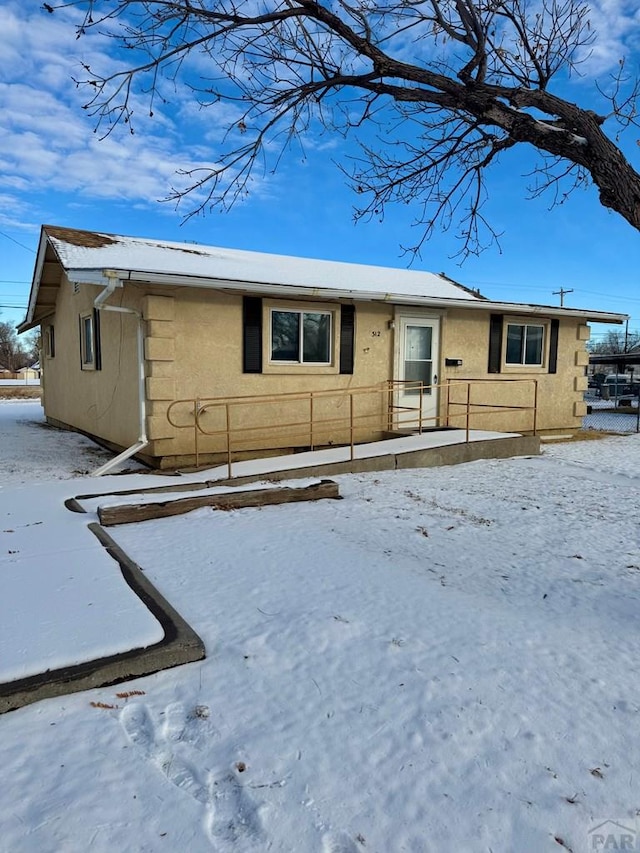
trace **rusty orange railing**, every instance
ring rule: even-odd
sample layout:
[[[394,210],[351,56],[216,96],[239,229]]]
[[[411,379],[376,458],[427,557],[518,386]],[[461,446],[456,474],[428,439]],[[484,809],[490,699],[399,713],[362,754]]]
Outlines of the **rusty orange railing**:
[[[455,421],[463,418],[466,435],[466,439],[468,443],[471,420],[486,415],[520,411],[531,413],[531,433],[536,436],[537,430],[538,396],[538,379],[508,378],[492,379],[488,378],[472,379],[457,379],[447,379],[446,386],[446,396],[444,407],[446,413],[445,422],[447,426],[456,426]],[[481,389],[486,389],[491,383],[495,389],[494,394],[505,390],[514,384],[530,387],[531,399],[530,404],[516,405],[512,402],[498,403],[494,401],[486,403],[486,392],[484,396],[484,401],[473,399],[474,393]],[[451,399],[455,388],[463,391],[461,400]],[[456,412],[456,408],[463,408],[462,412]]]
[[[468,442],[472,419],[485,414],[524,410],[533,411],[533,433],[536,429],[537,380],[489,380],[485,381],[534,382],[534,398],[531,406],[481,402],[473,399],[473,387],[485,380],[450,380],[440,385],[428,386],[421,382],[390,380],[370,386],[266,395],[179,399],[171,403],[167,411],[167,418],[174,428],[192,430],[196,467],[200,464],[202,438],[218,439],[222,449],[214,452],[225,453],[229,477],[232,476],[233,455],[243,451],[260,449],[255,445],[270,446],[303,446],[311,449],[333,443],[326,435],[342,435],[347,439],[338,443],[350,447],[350,459],[354,460],[354,447],[363,436],[370,433],[414,432],[421,433],[426,428],[445,426],[455,428],[461,417]],[[425,395],[444,388],[444,400],[436,403],[436,415],[425,415],[423,408]],[[300,413],[295,420],[280,420],[281,409],[292,403]],[[401,390],[417,392],[415,405],[399,402]],[[361,411],[360,400],[380,398],[380,406],[369,403],[369,411]],[[333,414],[322,416],[322,401],[333,401]],[[238,424],[238,415],[248,408],[250,425]],[[213,413],[223,425],[214,428],[206,422]],[[266,412],[269,406],[275,407],[275,411],[259,422],[258,411]],[[462,388],[463,400],[456,399],[458,388]],[[335,414],[346,403],[346,413]],[[461,405],[465,411],[457,411]]]

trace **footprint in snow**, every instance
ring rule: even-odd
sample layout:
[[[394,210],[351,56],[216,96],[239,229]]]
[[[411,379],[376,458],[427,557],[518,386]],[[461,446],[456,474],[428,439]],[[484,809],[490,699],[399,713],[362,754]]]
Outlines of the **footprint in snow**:
[[[135,703],[124,707],[120,715],[120,721],[131,742],[139,748],[145,757],[153,763],[166,776],[168,780],[200,802],[207,805],[209,800],[207,780],[190,759],[187,749],[178,749],[180,742],[191,744],[197,741],[197,733],[182,705],[176,703],[167,707],[163,724],[156,728],[145,704]]]
[[[330,833],[323,836],[322,841],[322,853],[359,853],[359,849],[354,840],[345,833],[338,833],[336,834]]]
[[[213,841],[220,839],[237,845],[242,841],[248,842],[259,841],[262,835],[262,827],[258,807],[234,773],[229,771],[210,776],[210,806],[209,833]]]
[[[212,845],[219,841],[227,841],[240,851],[242,842],[251,846],[262,838],[262,827],[257,806],[231,770],[212,772],[201,763],[199,752],[201,747],[220,735],[208,720],[208,709],[198,707],[188,714],[182,703],[174,703],[166,707],[161,725],[155,725],[146,705],[137,702],[124,707],[120,714],[120,722],[128,738],[140,751],[145,758],[153,763],[171,783],[207,808],[206,829]]]

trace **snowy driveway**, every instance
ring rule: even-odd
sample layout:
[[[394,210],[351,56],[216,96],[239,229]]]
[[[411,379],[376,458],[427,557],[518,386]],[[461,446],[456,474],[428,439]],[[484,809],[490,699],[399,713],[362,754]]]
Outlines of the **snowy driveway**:
[[[640,802],[640,677],[640,542],[638,532],[639,482],[640,436],[547,447],[541,458],[485,461],[454,467],[338,477],[344,500],[228,512],[198,511],[189,515],[118,528],[113,535],[201,635],[210,655],[205,661],[121,685],[43,702],[0,717],[0,762],[12,784],[0,787],[3,844],[11,851],[176,851],[227,853],[438,853],[460,849],[472,853],[580,853],[593,849],[594,834],[603,823],[636,834]],[[54,484],[70,492],[89,491],[86,480]]]

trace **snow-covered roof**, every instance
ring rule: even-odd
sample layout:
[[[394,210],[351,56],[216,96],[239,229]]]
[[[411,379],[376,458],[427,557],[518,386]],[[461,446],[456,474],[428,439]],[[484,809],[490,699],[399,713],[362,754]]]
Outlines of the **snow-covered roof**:
[[[48,246],[52,249],[70,281],[104,286],[115,278],[127,281],[146,282],[162,285],[234,289],[266,295],[302,298],[371,300],[432,308],[456,307],[526,314],[575,317],[587,321],[623,323],[627,315],[595,311],[492,301],[441,274],[422,271],[278,255],[240,250],[116,235],[45,225],[42,230],[27,316],[18,329],[22,332],[33,327],[54,310],[55,299],[49,292],[46,299],[37,299]]]
[[[191,243],[178,243],[45,226],[44,230],[65,270],[110,270],[196,278],[215,281],[251,283],[309,288],[331,288],[340,291],[422,296],[437,298],[476,300],[481,297],[443,276],[428,272],[286,256],[207,246]]]

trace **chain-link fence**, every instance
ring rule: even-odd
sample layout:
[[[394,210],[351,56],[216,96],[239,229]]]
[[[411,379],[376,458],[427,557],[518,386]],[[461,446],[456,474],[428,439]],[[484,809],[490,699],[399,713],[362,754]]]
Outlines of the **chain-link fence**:
[[[636,383],[632,385],[613,384],[608,387],[604,385],[590,387],[585,394],[585,402],[587,406],[587,414],[583,419],[582,429],[621,433],[640,433],[640,422],[639,387]]]

